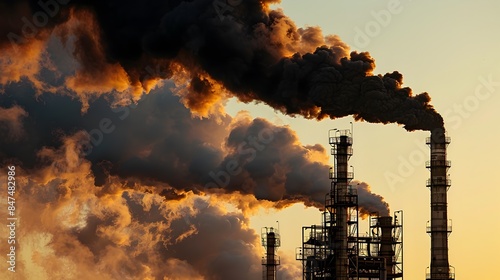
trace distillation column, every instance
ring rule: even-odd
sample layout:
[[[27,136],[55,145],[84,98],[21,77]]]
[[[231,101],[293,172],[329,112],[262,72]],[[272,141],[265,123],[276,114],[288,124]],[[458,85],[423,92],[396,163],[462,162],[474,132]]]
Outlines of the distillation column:
[[[430,169],[431,176],[427,183],[431,193],[431,219],[426,231],[431,235],[431,258],[430,269],[426,276],[426,280],[454,279],[454,274],[449,264],[448,257],[448,237],[451,232],[451,223],[448,225],[447,208],[447,192],[451,184],[447,174],[448,170],[452,164],[446,159],[446,150],[447,146],[450,142],[450,138],[446,137],[443,129],[436,129],[431,132],[431,137],[427,139],[427,143],[430,147],[431,160],[426,163],[426,167]]]
[[[334,155],[334,191],[334,201],[335,221],[336,221],[333,239],[333,247],[335,251],[335,279],[341,280],[345,280],[349,279],[348,239],[348,234],[349,208],[352,203],[349,191],[349,184],[353,177],[352,172],[348,172],[348,161],[352,153],[352,138],[349,129],[335,132],[335,137],[330,137],[330,143],[333,147],[332,152]]]

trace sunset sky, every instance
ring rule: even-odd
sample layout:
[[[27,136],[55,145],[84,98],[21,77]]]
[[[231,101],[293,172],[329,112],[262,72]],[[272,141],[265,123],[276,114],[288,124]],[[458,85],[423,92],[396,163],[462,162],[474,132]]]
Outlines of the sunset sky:
[[[330,187],[327,168],[332,164],[327,132],[332,129],[350,129],[353,122],[354,152],[349,164],[353,166],[356,180],[370,184],[372,193],[382,196],[392,211],[404,210],[404,276],[408,279],[423,279],[430,262],[430,238],[425,229],[430,216],[428,178],[429,149],[424,142],[430,132],[421,130],[440,125],[438,112],[451,139],[448,154],[452,184],[448,194],[448,216],[453,222],[453,231],[449,238],[449,259],[458,279],[495,279],[500,227],[497,213],[500,181],[496,178],[500,133],[495,124],[500,118],[500,37],[498,33],[500,4],[496,1],[425,1],[397,0],[371,1],[294,0],[274,1],[227,1],[235,7],[222,12],[214,1],[149,1],[58,1],[47,9],[32,1],[0,1],[0,143],[1,185],[0,218],[7,224],[7,166],[16,166],[16,272],[8,271],[9,231],[4,225],[0,231],[0,279],[262,279],[260,232],[262,227],[280,227],[281,240],[278,280],[301,279],[301,264],[295,260],[295,248],[301,246],[301,227],[322,223],[318,209]],[[368,220],[360,220],[360,233],[367,231]]]

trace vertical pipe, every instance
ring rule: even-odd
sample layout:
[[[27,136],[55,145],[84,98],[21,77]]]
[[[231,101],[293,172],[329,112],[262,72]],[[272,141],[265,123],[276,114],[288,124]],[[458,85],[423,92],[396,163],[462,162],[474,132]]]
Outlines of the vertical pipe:
[[[305,280],[312,280],[313,276],[314,265],[315,261],[314,257],[310,256],[308,256],[306,260],[305,276]]]
[[[385,267],[386,275],[386,279],[391,280],[394,278],[390,275],[393,275],[393,260],[395,253],[393,249],[393,236],[392,234],[394,227],[392,224],[392,217],[388,216],[386,217],[379,217],[378,219],[381,230],[380,251],[379,256],[384,257],[386,265]]]
[[[387,278],[388,272],[386,271],[387,263],[387,259],[383,258],[381,263],[380,266],[380,277],[379,275],[380,280],[388,280],[388,276]]]

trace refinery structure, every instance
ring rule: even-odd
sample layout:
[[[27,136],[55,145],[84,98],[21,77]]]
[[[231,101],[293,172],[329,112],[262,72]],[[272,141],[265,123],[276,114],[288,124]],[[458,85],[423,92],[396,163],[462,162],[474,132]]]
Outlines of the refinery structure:
[[[331,188],[326,195],[321,225],[302,226],[302,242],[296,253],[296,259],[302,263],[302,280],[352,280],[356,279],[381,280],[403,279],[403,211],[395,211],[392,216],[388,213],[372,213],[368,219],[369,231],[365,234],[359,234],[359,210],[357,188],[351,184],[354,174],[348,162],[353,153],[352,145],[353,143],[352,130],[333,130],[329,131],[329,142],[333,159],[333,166],[330,170]],[[451,232],[451,222],[447,216],[447,192],[451,184],[447,172],[451,164],[446,157],[446,149],[451,139],[445,136],[444,129],[435,129],[425,141],[430,147],[430,161],[425,163],[431,174],[427,184],[430,190],[431,219],[427,224],[427,231],[431,238],[431,261],[426,273],[426,280],[455,279],[454,268],[448,263],[448,238]],[[263,279],[276,280],[276,267],[281,263],[275,249],[280,246],[279,233],[272,227],[263,229],[262,242],[267,251],[262,262],[264,267]]]
[[[402,211],[395,212],[394,218],[390,216],[379,216],[377,212],[369,220],[370,231],[368,235],[360,235],[358,229],[358,197],[356,187],[349,184],[354,176],[348,162],[353,153],[353,138],[350,130],[332,130],[329,134],[329,142],[331,146],[331,152],[334,157],[334,164],[330,171],[331,189],[325,200],[325,208],[321,225],[303,226],[302,231],[302,246],[297,249],[297,260],[302,261],[303,271],[303,279],[394,279],[403,277],[403,269],[402,254],[403,250],[402,233],[403,220]]]

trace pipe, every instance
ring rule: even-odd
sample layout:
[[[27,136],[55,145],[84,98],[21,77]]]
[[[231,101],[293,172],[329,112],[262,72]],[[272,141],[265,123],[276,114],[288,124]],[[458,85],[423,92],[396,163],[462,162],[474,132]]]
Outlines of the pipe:
[[[395,253],[393,249],[393,235],[392,235],[394,227],[392,224],[392,217],[388,216],[386,217],[379,217],[378,220],[381,231],[380,247],[379,256],[384,257],[386,261],[385,272],[386,270],[386,279],[391,280],[393,279],[391,275],[394,274],[393,267],[394,262],[393,260]]]

